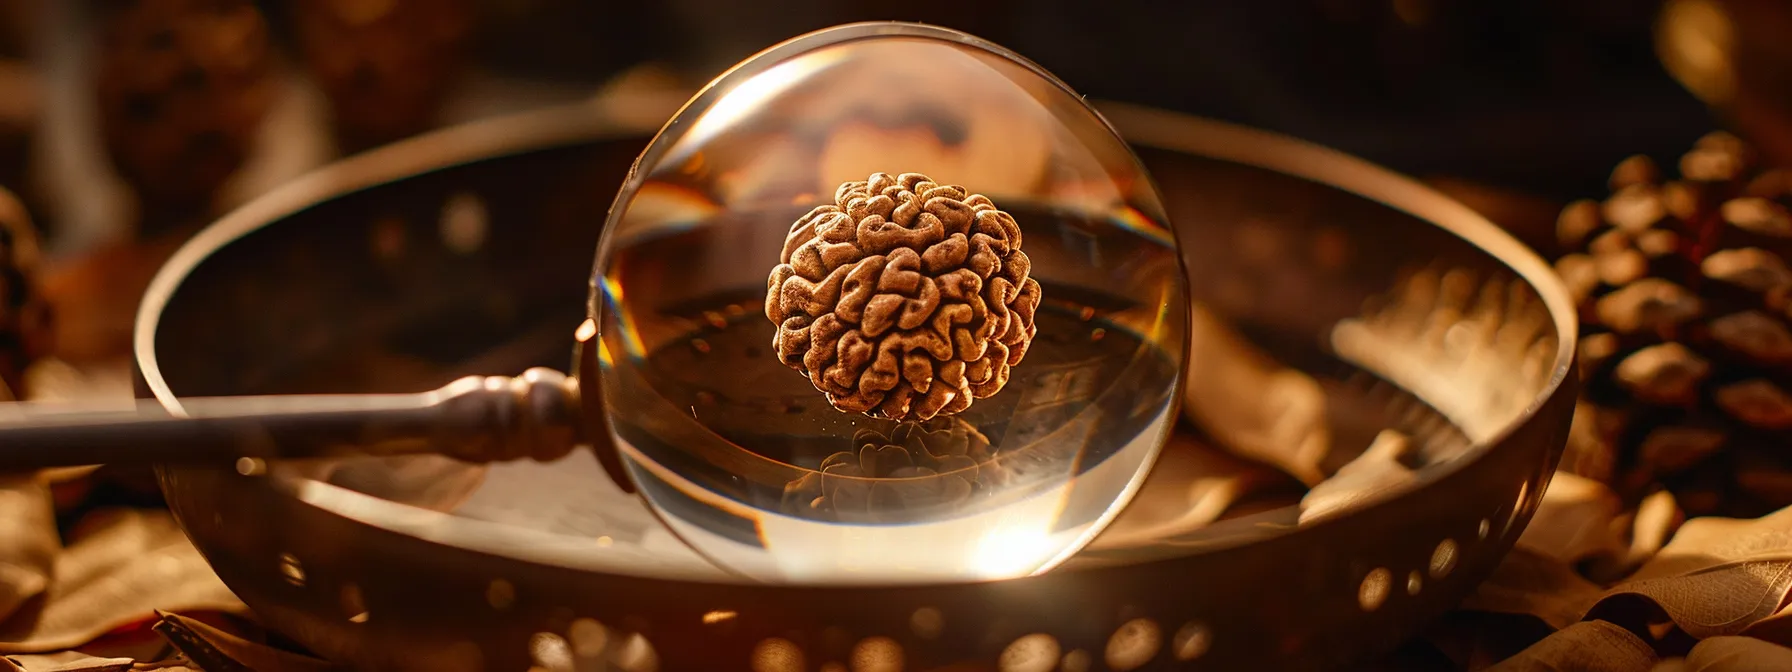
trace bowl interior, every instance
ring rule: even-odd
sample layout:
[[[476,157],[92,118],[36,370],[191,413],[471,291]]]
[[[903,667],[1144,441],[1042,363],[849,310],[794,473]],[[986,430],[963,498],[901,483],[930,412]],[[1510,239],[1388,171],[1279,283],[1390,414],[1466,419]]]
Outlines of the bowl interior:
[[[1472,462],[1554,391],[1568,371],[1574,322],[1565,297],[1540,261],[1467,210],[1384,172],[1298,143],[1215,124],[1112,107],[1104,110],[1133,144],[1157,182],[1181,241],[1196,316],[1184,424],[1164,463],[1128,512],[1078,560],[1098,564],[1200,552],[1285,533],[1415,487]],[[326,177],[298,183],[226,218],[178,255],[144,309],[157,317],[139,334],[147,390],[169,403],[182,396],[419,391],[471,374],[513,375],[530,366],[568,367],[575,329],[583,322],[593,249],[615,190],[648,138],[572,113],[509,126],[502,138],[432,139],[445,154],[406,144],[355,159]],[[279,465],[270,481],[316,507],[435,542],[561,566],[654,575],[726,579],[664,530],[639,501],[614,488],[588,453],[578,452],[559,462],[475,466],[429,457]],[[1210,515],[1190,515],[1196,483],[1263,473],[1253,493]]]

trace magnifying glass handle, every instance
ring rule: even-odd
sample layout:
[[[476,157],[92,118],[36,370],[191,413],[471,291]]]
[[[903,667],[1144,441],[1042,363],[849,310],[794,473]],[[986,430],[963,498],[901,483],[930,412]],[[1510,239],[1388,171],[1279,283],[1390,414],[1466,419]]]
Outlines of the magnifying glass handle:
[[[434,391],[413,394],[248,396],[181,399],[178,414],[147,400],[123,409],[85,409],[57,404],[0,404],[0,471],[22,471],[96,464],[223,463],[244,458],[293,459],[363,455],[439,454],[476,463],[527,458],[548,461],[567,455],[580,441],[580,394],[577,381],[550,369],[532,369],[517,377],[466,377]]]

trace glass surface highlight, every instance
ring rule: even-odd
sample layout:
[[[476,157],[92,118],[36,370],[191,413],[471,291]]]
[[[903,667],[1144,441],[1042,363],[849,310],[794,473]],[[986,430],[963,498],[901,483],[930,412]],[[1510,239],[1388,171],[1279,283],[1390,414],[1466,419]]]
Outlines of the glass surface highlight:
[[[1149,470],[1175,422],[1188,328],[1185,278],[1157,189],[1117,133],[1062,82],[1008,51],[956,31],[912,24],[874,23],[831,28],[775,46],[727,72],[689,102],[644,152],[611,210],[595,268],[604,396],[615,441],[651,509],[686,543],[720,567],[757,580],[817,583],[930,581],[1016,577],[1048,570],[1086,544],[1126,505]],[[1032,336],[1003,386],[967,405],[946,394],[924,413],[845,411],[798,367],[779,359],[767,296],[795,223],[819,206],[834,204],[843,183],[868,182],[871,195],[896,180],[915,187],[913,204],[944,194],[1011,214],[1031,267],[1010,271],[1039,285]],[[931,362],[911,352],[902,376],[922,387],[950,378],[948,350],[935,349]],[[871,322],[842,309],[846,327],[877,343]],[[950,337],[947,321],[904,320],[903,327]],[[917,291],[881,283],[876,300],[913,300]]]

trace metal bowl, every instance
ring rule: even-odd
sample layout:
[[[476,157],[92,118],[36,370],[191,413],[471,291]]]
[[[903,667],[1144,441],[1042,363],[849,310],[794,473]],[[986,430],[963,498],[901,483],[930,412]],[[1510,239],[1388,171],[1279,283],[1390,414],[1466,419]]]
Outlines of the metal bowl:
[[[1088,557],[1045,575],[1006,581],[889,587],[757,585],[718,575],[662,535],[641,504],[617,491],[586,452],[553,464],[468,465],[437,458],[162,468],[161,483],[172,511],[219,575],[270,626],[331,660],[368,670],[958,670],[1326,668],[1388,650],[1455,605],[1498,564],[1533,513],[1564,443],[1572,408],[1575,318],[1565,292],[1541,260],[1478,215],[1417,183],[1335,152],[1253,130],[1141,108],[1101,106],[1158,179],[1182,244],[1198,313],[1316,380],[1337,380],[1331,437],[1383,425],[1411,433],[1429,456],[1402,485],[1369,487],[1348,509],[1311,521],[1283,508],[1152,542],[1092,546]],[[597,229],[617,185],[652,132],[592,103],[458,127],[342,161],[244,207],[197,236],[169,262],[146,295],[135,340],[140,394],[174,408],[187,395],[420,391],[470,373],[510,373],[531,366],[565,366],[575,330],[582,322]],[[1190,354],[1191,414],[1208,396],[1235,354],[1208,346]],[[1356,455],[1346,449],[1322,462],[1331,475]]]

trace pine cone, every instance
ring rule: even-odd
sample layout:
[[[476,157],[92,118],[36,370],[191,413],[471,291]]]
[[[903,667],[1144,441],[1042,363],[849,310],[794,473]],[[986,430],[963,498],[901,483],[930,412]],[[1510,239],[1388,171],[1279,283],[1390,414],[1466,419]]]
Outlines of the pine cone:
[[[207,208],[218,189],[246,160],[274,93],[273,64],[264,17],[250,0],[110,0],[99,55],[98,103],[106,146],[119,172],[137,191],[149,219],[184,216]]]
[[[469,0],[301,0],[295,4],[296,29],[306,63],[331,103],[337,139],[346,151],[354,151],[408,137],[432,127],[447,96],[465,69],[475,9]]]
[[[806,375],[838,410],[887,418],[925,420],[966,410],[976,398],[988,398],[1006,386],[1011,367],[1020,364],[1036,332],[1034,314],[1042,294],[1022,247],[1022,232],[1015,220],[982,195],[968,193],[963,187],[937,184],[923,175],[874,173],[867,182],[842,183],[832,204],[815,208],[792,225],[780,261],[769,277],[765,313],[778,329],[772,345],[782,363]]]
[[[0,401],[25,398],[24,372],[34,360],[48,355],[51,348],[52,312],[48,304],[38,293],[34,276],[37,267],[38,245],[36,234],[24,208],[12,194],[0,188]]]
[[[818,470],[786,486],[783,504],[786,511],[800,516],[871,522],[897,512],[958,506],[978,491],[1006,483],[1006,472],[1000,467],[987,437],[969,424],[958,418],[941,418],[925,423],[904,422],[887,429],[862,429],[854,434],[854,450],[836,453],[823,460]]]
[[[1678,492],[1690,512],[1744,515],[1792,504],[1792,498],[1751,486],[1760,474],[1744,477],[1742,471],[1792,467],[1792,293],[1792,170],[1762,168],[1752,147],[1725,132],[1704,136],[1680,161],[1679,178],[1666,181],[1648,157],[1632,157],[1619,164],[1610,177],[1613,193],[1602,204],[1583,199],[1564,208],[1558,223],[1558,241],[1573,252],[1558,259],[1555,267],[1582,306],[1581,369],[1585,394],[1563,469],[1611,482],[1628,496],[1639,497],[1659,482]]]

